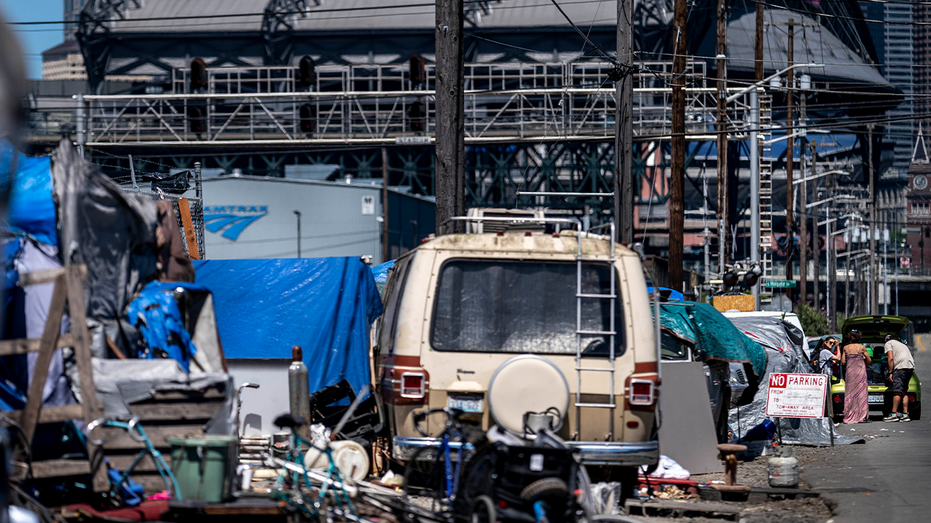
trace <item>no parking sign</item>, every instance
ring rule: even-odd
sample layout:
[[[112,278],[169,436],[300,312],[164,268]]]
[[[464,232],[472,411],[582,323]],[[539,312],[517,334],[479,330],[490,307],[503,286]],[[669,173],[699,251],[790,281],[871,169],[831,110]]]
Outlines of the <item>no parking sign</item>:
[[[822,374],[792,374],[774,373],[770,375],[766,411],[766,415],[770,417],[811,418],[822,418],[824,414],[825,397],[827,390],[829,377]]]

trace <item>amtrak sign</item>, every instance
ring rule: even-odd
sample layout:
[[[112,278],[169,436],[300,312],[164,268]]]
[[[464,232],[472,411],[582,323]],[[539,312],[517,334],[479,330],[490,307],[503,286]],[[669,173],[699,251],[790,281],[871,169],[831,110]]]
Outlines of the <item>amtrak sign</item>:
[[[204,207],[204,217],[205,229],[213,233],[219,233],[225,238],[236,241],[245,229],[268,214],[268,205],[217,205]]]

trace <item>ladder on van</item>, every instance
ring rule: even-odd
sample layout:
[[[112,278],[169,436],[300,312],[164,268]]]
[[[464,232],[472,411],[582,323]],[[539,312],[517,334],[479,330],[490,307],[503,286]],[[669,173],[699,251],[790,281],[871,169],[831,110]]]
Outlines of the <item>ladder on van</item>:
[[[617,334],[616,315],[619,296],[617,287],[616,254],[615,224],[611,222],[591,229],[585,234],[580,230],[578,236],[577,260],[576,313],[576,343],[577,347],[575,368],[577,381],[574,405],[577,409],[577,416],[580,416],[578,408],[600,408],[615,409],[617,405],[615,401],[616,341]],[[583,264],[589,263],[609,264],[610,292],[606,294],[590,293],[583,292],[582,283]],[[610,379],[610,394],[607,402],[582,402],[582,383],[583,373],[597,373],[599,372],[609,373]],[[582,314],[584,300],[609,300],[610,318],[607,330],[587,330],[582,328]],[[608,336],[609,350],[608,367],[586,366],[583,356],[582,347],[583,339],[595,336]],[[609,259],[583,258],[582,240],[583,236],[603,227],[609,229],[610,241]],[[613,411],[611,416],[609,437],[613,437],[614,427]]]

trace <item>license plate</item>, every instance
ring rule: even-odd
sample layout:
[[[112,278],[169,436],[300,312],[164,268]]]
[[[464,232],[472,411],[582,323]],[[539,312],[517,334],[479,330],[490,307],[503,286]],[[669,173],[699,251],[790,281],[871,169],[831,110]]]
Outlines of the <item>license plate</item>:
[[[479,396],[448,396],[448,407],[451,408],[460,410],[469,413],[479,413],[483,412],[483,399]]]
[[[868,403],[873,404],[883,404],[884,402],[884,395],[882,394],[869,394],[868,397]]]

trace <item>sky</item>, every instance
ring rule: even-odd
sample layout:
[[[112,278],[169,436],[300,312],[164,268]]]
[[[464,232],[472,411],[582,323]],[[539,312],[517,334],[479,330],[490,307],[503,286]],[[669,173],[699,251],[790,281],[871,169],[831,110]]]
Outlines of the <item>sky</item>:
[[[27,26],[10,26],[14,33],[19,39],[24,52],[27,69],[27,75],[29,79],[41,79],[41,53],[63,41],[63,24]],[[63,19],[63,0],[0,0],[0,11],[8,22],[45,21],[57,21]]]

